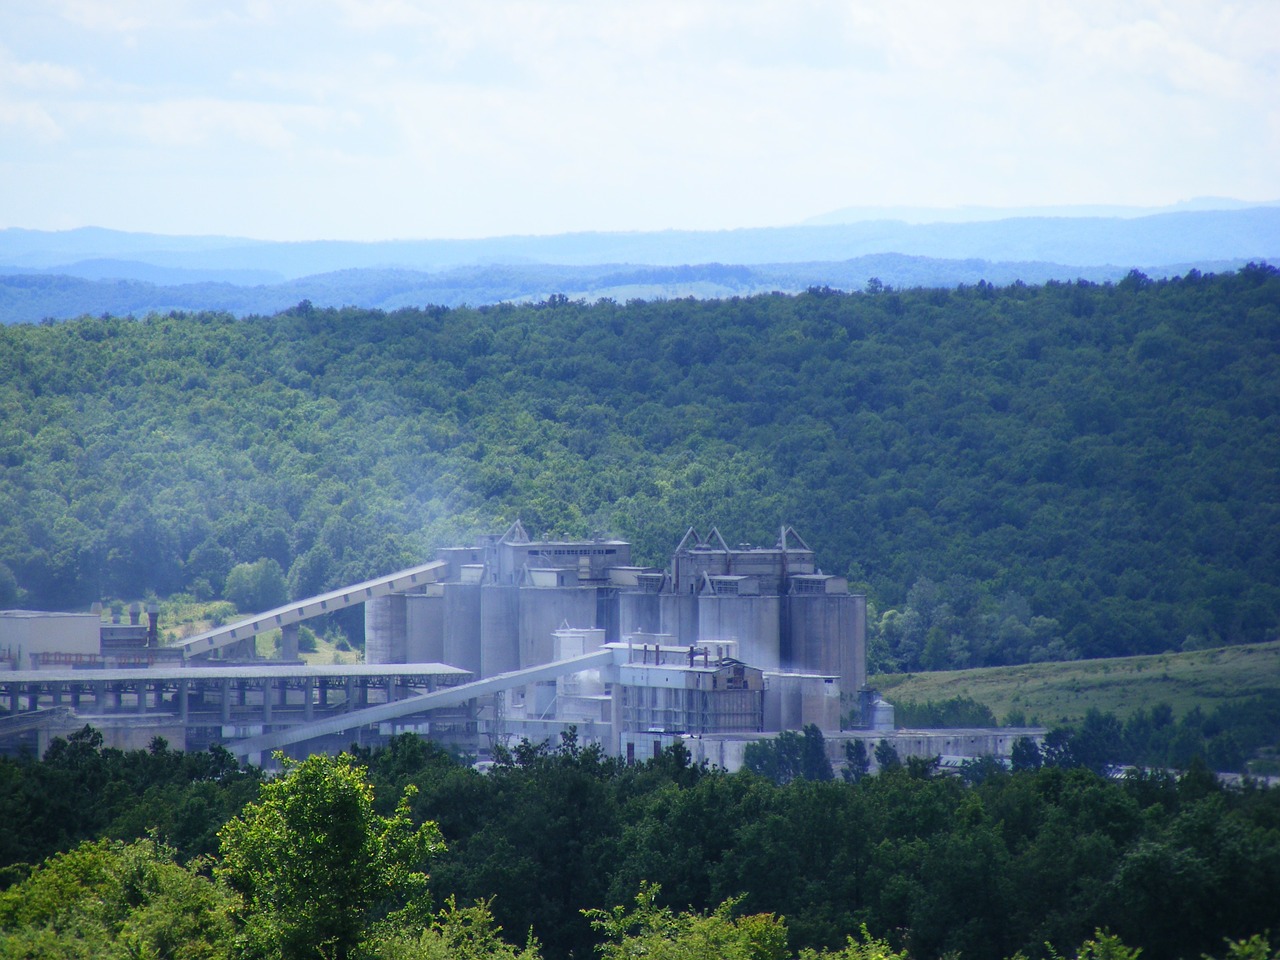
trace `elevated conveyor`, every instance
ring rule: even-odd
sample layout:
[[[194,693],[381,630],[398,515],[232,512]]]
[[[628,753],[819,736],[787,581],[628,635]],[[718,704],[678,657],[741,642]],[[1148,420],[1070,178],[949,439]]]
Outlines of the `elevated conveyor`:
[[[446,561],[433,561],[421,565],[266,611],[179,641],[173,647],[182,650],[184,658],[200,657],[268,631],[289,626],[322,614],[335,611],[379,597],[408,591],[441,580],[449,567]]]
[[[257,758],[288,745],[384,722],[429,710],[458,706],[470,700],[531,683],[625,662],[628,655],[627,649],[610,647],[577,657],[493,676],[485,679],[362,709],[268,733],[228,743],[226,749],[240,757]]]

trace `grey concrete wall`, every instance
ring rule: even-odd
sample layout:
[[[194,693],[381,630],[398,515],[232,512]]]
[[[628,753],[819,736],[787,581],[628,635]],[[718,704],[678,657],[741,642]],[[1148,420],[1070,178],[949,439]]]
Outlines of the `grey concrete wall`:
[[[448,584],[444,585],[443,663],[471,671],[479,677],[481,668],[481,584]]]
[[[56,653],[93,656],[100,652],[99,634],[101,622],[97,614],[58,613],[25,611],[0,611],[0,647],[10,650],[15,656],[20,669],[30,669],[32,655]]]
[[[645,633],[652,634],[661,633],[662,612],[660,595],[652,593],[630,592],[619,592],[620,622],[620,634],[623,639],[636,633]]]
[[[364,604],[365,630],[365,662],[372,664],[406,663],[406,597],[402,594],[391,594],[386,596],[368,599]]]
[[[444,599],[442,593],[434,596],[416,595],[407,595],[406,626],[406,663],[427,663],[444,662]]]
[[[767,686],[764,702],[764,724],[767,731],[779,732],[784,730],[799,731],[809,724],[813,724],[825,732],[839,730],[841,703],[838,688],[833,684],[826,684],[816,678],[784,675],[772,675],[767,678]]]
[[[487,677],[517,669],[521,666],[519,641],[520,635],[520,589],[514,585],[498,584],[486,584],[481,589],[480,630],[480,677]]]
[[[854,695],[865,682],[865,598],[860,596],[819,594],[815,595],[794,595],[787,598],[787,615],[790,655],[783,667],[792,671],[838,676],[844,694]]]
[[[588,587],[543,588],[527,587],[519,590],[519,668],[526,668],[554,661],[554,631],[562,628],[566,623],[571,627],[594,627],[596,620],[596,589]]]
[[[661,629],[657,632],[672,635],[678,644],[694,644],[700,639],[699,626],[698,597],[692,594],[663,594],[661,598]]]
[[[853,601],[853,642],[852,689],[844,692],[854,694],[867,685],[867,600],[864,594],[851,594]]]
[[[735,639],[739,641],[737,657],[743,662],[766,671],[778,671],[782,666],[780,655],[780,624],[781,598],[774,596],[752,596],[724,597],[703,595],[698,600],[698,638],[700,642],[710,642],[720,639]]]

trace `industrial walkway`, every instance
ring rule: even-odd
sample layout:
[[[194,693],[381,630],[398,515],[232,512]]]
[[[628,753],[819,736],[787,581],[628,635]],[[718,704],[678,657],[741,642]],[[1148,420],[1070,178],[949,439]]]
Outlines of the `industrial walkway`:
[[[274,629],[287,633],[302,621],[390,594],[402,593],[439,580],[449,567],[446,561],[434,561],[260,613],[179,641],[171,646],[182,650],[184,658],[200,657]]]

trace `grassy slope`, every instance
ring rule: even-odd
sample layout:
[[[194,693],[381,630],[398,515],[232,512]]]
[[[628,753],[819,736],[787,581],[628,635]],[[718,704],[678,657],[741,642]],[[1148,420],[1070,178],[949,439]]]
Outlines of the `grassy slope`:
[[[1264,694],[1280,697],[1280,641],[1183,653],[967,670],[874,676],[871,681],[889,701],[939,701],[961,696],[986,704],[1002,722],[1011,710],[1021,710],[1029,720],[1048,725],[1077,722],[1092,707],[1125,718],[1136,710],[1165,702],[1180,716],[1198,705],[1207,712],[1225,703]]]

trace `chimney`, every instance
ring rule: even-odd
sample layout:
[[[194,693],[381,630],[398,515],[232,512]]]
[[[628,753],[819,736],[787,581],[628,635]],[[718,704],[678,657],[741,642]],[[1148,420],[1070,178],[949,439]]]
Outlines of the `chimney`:
[[[154,602],[147,605],[148,624],[147,645],[150,647],[158,647],[158,605]]]
[[[140,619],[141,607],[139,603],[135,602],[130,605],[129,611],[130,617],[130,624],[135,626],[140,624]]]

